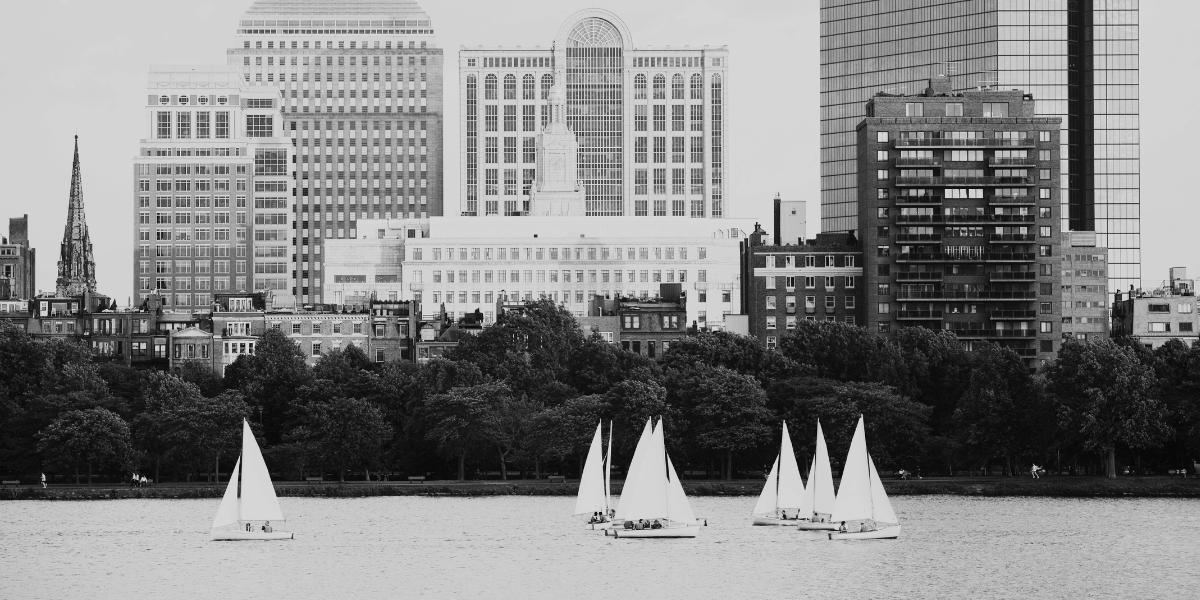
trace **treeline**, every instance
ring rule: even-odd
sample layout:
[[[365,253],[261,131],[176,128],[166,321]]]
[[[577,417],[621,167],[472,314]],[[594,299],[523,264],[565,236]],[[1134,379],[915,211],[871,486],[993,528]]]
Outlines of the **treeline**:
[[[627,464],[647,417],[664,417],[672,461],[691,476],[731,477],[768,468],[777,451],[780,420],[787,420],[802,465],[808,464],[819,417],[838,472],[858,415],[865,414],[873,458],[882,470],[907,469],[929,475],[987,471],[1022,472],[1033,462],[1063,472],[1115,475],[1119,472],[1155,473],[1188,467],[1200,452],[1200,350],[1174,341],[1153,352],[1132,340],[1064,343],[1057,361],[1034,373],[1014,351],[988,344],[968,353],[951,332],[903,328],[892,342],[845,324],[804,322],[781,338],[779,350],[765,350],[757,340],[721,332],[705,333],[674,342],[660,364],[583,333],[572,314],[549,302],[536,302],[462,342],[448,357],[420,365],[404,362],[372,363],[357,346],[326,352],[311,369],[298,346],[278,331],[270,331],[258,342],[256,355],[239,357],[220,378],[198,365],[186,365],[178,375],[136,370],[95,359],[83,345],[33,337],[12,327],[0,332],[0,475],[29,477],[37,474],[125,476],[135,469],[160,481],[208,479],[231,468],[239,452],[241,419],[251,421],[275,478],[425,475],[440,478],[577,475],[598,420],[613,423],[616,465]]]

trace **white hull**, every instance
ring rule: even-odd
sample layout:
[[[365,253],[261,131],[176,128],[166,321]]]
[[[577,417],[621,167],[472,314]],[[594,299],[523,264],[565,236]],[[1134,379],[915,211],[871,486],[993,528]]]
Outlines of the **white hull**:
[[[803,522],[798,519],[783,519],[774,517],[760,516],[754,516],[752,522],[753,526],[790,526],[795,527]]]
[[[655,529],[644,529],[638,530],[619,528],[615,528],[611,530],[616,538],[696,538],[700,526],[694,525],[690,526],[674,527]]]
[[[799,530],[824,531],[835,531],[838,529],[838,525],[834,523],[824,522],[825,523],[819,522],[801,521],[796,525]]]
[[[287,540],[294,539],[294,533],[288,532],[275,532],[267,533],[260,530],[256,531],[233,530],[231,531],[212,531],[213,539],[219,541],[233,541],[256,540],[268,541],[271,540]]]
[[[585,525],[585,530],[604,530],[611,529],[615,525],[611,522],[606,522],[602,523],[594,523]]]
[[[877,539],[894,539],[898,538],[901,528],[900,524],[872,531],[864,532],[834,532],[829,534],[829,540],[854,540]]]

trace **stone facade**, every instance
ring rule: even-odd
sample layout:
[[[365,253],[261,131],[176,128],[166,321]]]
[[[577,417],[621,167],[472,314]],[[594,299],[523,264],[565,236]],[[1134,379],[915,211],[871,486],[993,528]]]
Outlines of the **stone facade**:
[[[58,266],[58,277],[56,281],[56,295],[64,297],[96,292],[95,263],[84,210],[84,202],[82,190],[78,139],[76,135],[71,179],[68,211]]]
[[[36,278],[36,249],[30,247],[28,233],[29,223],[28,215],[9,218],[9,236],[0,240],[0,300],[27,300],[37,295]]]
[[[1062,335],[1064,339],[1096,340],[1108,338],[1110,321],[1108,304],[1107,249],[1097,246],[1095,232],[1063,232],[1060,252],[1062,303]]]

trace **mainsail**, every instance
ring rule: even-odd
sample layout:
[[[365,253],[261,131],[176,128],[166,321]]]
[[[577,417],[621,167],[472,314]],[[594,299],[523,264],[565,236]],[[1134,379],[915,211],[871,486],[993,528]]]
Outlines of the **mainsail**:
[[[848,454],[840,486],[835,502],[831,520],[837,522],[871,519],[887,523],[894,523],[898,522],[867,450],[863,417],[860,416]]]
[[[581,476],[575,510],[575,514],[582,514],[606,511],[605,484],[603,470],[602,445],[602,425],[598,424],[586,458],[583,472]]]
[[[633,506],[630,502],[636,494],[630,493],[635,491],[641,468],[642,463],[646,461],[649,451],[650,440],[653,433],[652,420],[648,419],[643,431],[636,446],[627,472],[615,517],[617,521],[638,518],[629,515],[629,511]]]
[[[805,488],[801,477],[786,423],[784,421],[782,429],[782,443],[779,461],[778,484],[778,490],[776,502],[776,508],[783,509],[797,509],[802,505]]]
[[[249,521],[284,520],[267,467],[248,423],[244,419],[242,457],[242,490],[239,511],[240,520]]]
[[[835,498],[835,493],[827,448],[819,420],[818,419],[816,437],[816,447],[809,474],[809,478],[805,489],[802,503],[800,507],[801,518],[808,518],[815,514],[832,514]]]

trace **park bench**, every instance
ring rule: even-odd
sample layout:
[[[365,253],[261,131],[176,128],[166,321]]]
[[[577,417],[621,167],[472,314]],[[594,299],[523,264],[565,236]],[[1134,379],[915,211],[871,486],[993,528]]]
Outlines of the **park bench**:
[[[408,476],[407,478],[410,483],[422,483],[426,480],[425,476]]]
[[[550,482],[561,483],[565,482],[565,476],[557,475],[551,475],[547,477]]]
[[[323,482],[323,477],[305,477],[305,481],[308,483],[319,483]]]
[[[19,486],[20,484],[20,480],[3,480],[2,485],[6,487],[11,485],[12,486]]]

